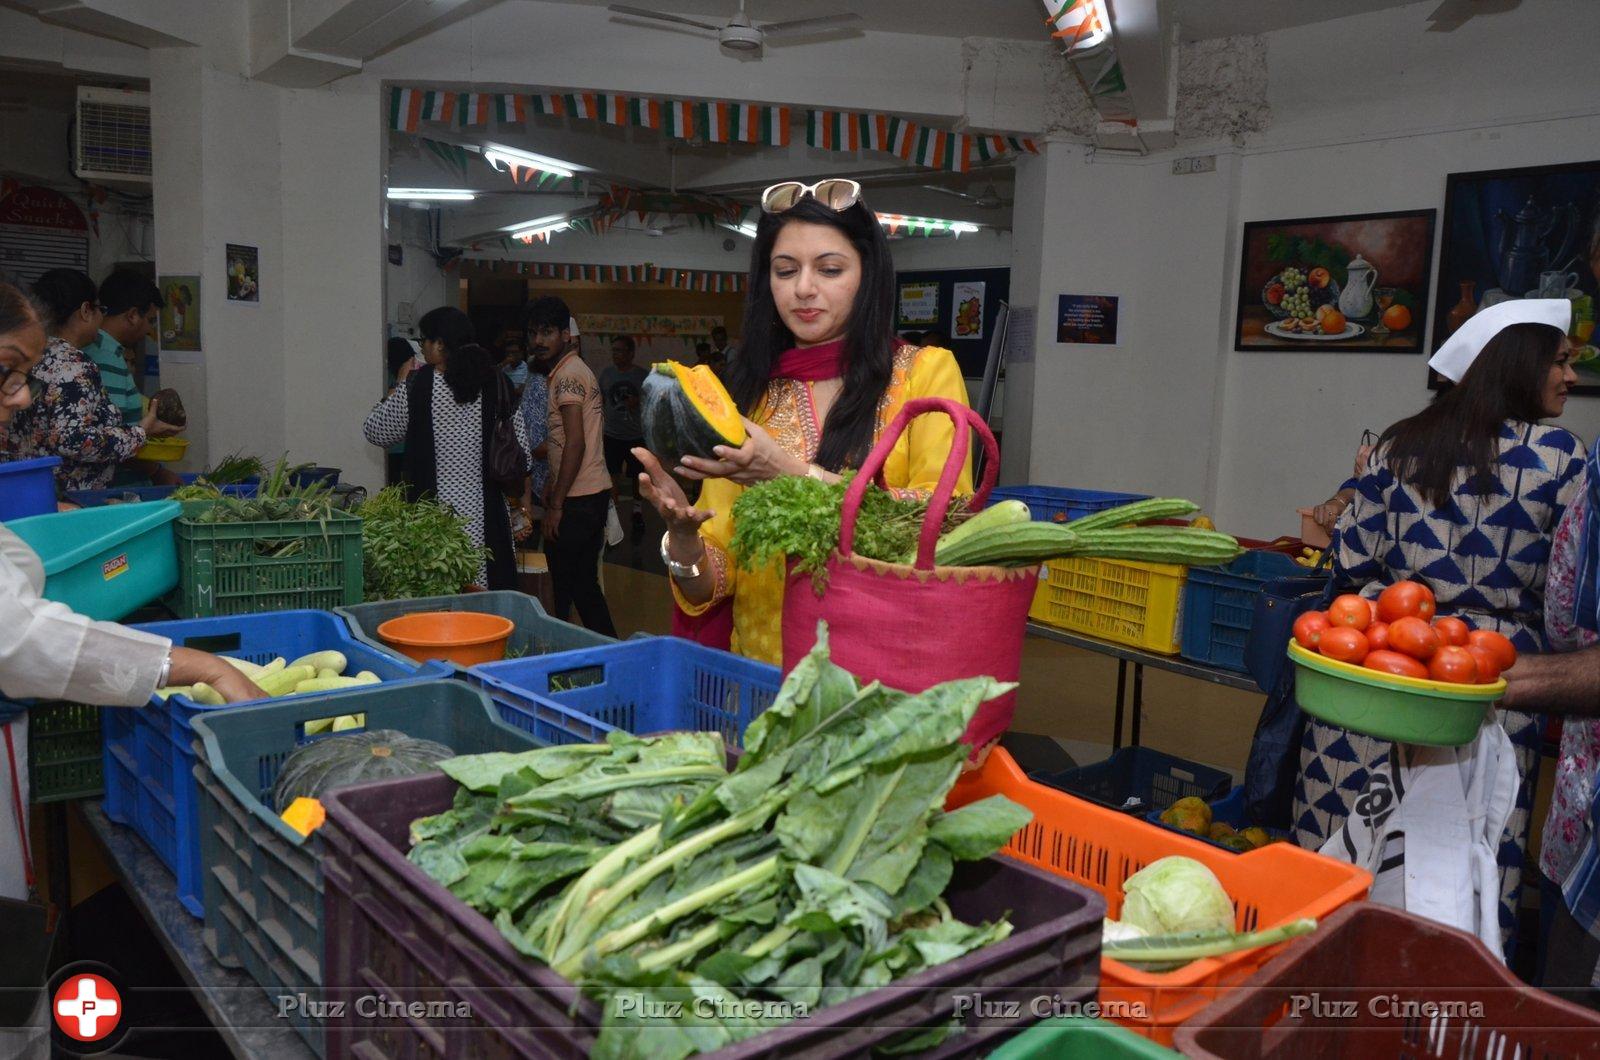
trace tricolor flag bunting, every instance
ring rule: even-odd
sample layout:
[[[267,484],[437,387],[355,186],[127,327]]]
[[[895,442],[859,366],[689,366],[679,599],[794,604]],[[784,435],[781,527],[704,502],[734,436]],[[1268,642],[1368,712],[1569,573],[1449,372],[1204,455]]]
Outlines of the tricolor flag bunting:
[[[883,114],[818,110],[809,110],[806,123],[808,145],[826,150],[845,151],[868,150],[884,152],[929,168],[964,172],[976,161],[986,161],[1008,153],[1038,153],[1034,140],[1015,137],[958,133],[927,128],[909,120]]]

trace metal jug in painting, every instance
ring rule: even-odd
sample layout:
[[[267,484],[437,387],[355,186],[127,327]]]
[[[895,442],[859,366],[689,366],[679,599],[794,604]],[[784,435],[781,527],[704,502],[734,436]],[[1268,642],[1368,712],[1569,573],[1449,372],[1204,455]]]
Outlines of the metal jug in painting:
[[[1496,248],[1497,276],[1501,288],[1515,297],[1536,288],[1539,282],[1539,274],[1554,265],[1568,260],[1576,238],[1579,218],[1577,205],[1569,202],[1545,211],[1532,195],[1514,217],[1499,209],[1496,216],[1503,223]]]
[[[1372,310],[1372,292],[1378,277],[1377,269],[1358,254],[1347,266],[1347,279],[1338,299],[1339,311],[1350,320],[1368,317]]]

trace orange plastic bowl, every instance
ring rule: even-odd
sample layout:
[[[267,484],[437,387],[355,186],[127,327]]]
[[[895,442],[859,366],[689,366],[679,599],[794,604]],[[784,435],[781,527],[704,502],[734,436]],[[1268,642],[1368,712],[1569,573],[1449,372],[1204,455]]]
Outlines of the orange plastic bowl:
[[[469,666],[503,659],[514,625],[511,620],[497,615],[468,611],[432,611],[411,613],[382,623],[375,631],[381,640],[416,661],[444,660],[462,666]]]

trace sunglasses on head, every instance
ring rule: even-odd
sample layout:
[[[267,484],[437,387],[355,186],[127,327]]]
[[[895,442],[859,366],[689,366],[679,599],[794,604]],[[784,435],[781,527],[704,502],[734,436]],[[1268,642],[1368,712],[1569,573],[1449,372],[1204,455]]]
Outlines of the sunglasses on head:
[[[842,212],[861,201],[862,190],[859,183],[850,179],[834,178],[808,185],[798,181],[788,181],[770,186],[762,193],[761,204],[763,211],[769,214],[778,214],[790,210],[804,198],[810,196],[826,207],[837,212]]]

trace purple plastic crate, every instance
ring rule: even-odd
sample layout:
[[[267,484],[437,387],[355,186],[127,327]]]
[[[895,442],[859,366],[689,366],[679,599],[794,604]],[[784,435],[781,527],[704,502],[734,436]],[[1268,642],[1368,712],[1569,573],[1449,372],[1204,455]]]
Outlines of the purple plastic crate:
[[[323,799],[328,819],[319,831],[324,845],[324,998],[349,1001],[375,993],[404,1006],[416,1002],[467,1006],[471,1017],[422,1020],[361,1018],[350,1004],[326,1026],[327,1060],[378,1057],[393,1060],[445,1056],[567,1059],[588,1054],[596,1039],[601,1008],[549,968],[519,954],[491,923],[405,859],[409,826],[414,819],[448,809],[458,786],[448,776],[422,775],[340,789]],[[955,915],[972,922],[1009,915],[1015,929],[1008,939],[711,1054],[718,1058],[829,1058],[862,1056],[907,1030],[955,1022],[963,1030],[926,1056],[950,1057],[984,1052],[1037,1019],[1032,1000],[1089,1001],[1098,990],[1102,897],[1087,888],[1003,856],[958,865],[945,897]],[[956,999],[981,993],[985,1001],[1020,1002],[1017,1017],[980,1018],[976,1010],[955,1018]]]

